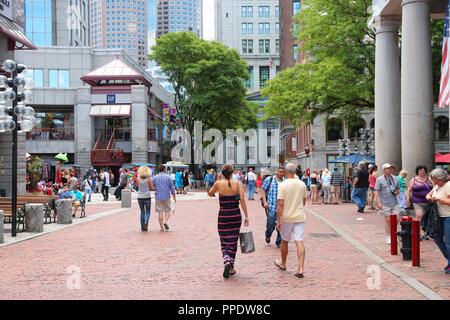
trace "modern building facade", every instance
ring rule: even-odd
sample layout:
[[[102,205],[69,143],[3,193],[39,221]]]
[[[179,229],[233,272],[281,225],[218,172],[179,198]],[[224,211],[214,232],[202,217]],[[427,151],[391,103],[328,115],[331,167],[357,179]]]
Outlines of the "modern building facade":
[[[24,17],[23,12],[23,0],[16,0],[14,1],[7,1],[0,6],[0,64],[7,59],[11,59],[20,61],[17,56],[19,50],[23,50],[36,49],[36,47],[26,36],[23,30]],[[0,134],[0,189],[4,190],[7,196],[11,196],[12,170],[12,134],[5,132]],[[18,184],[18,194],[25,192],[26,161],[25,158],[25,135],[22,133],[18,133],[18,164],[17,168]],[[0,73],[2,72],[0,67]]]
[[[37,47],[54,46],[90,46],[89,28],[90,22],[90,0],[24,0],[24,10],[25,22],[24,26],[26,35]]]
[[[124,49],[131,58],[142,67],[147,67],[148,54],[147,5],[147,0],[91,0],[91,47],[95,49],[103,49],[107,48],[114,49]]]
[[[392,162],[412,173],[416,165],[421,164],[432,167],[434,163],[435,146],[433,142],[434,135],[433,116],[434,101],[432,76],[431,19],[443,19],[447,1],[441,0],[373,0],[374,13],[372,22],[376,35],[375,97],[376,163]],[[401,27],[401,52],[399,48],[399,31]]]
[[[265,0],[259,1],[237,0],[216,0],[216,24],[215,39],[223,43],[229,47],[234,48],[240,53],[242,58],[247,61],[250,75],[250,79],[247,84],[249,92],[258,92],[263,86],[266,81],[275,77],[280,68],[280,8],[278,0]]]
[[[157,18],[157,27],[156,36],[160,37],[166,33],[180,31],[193,31],[197,36],[202,37],[202,0],[156,0]]]
[[[108,167],[115,171],[126,163],[161,163],[169,160],[170,153],[164,148],[161,133],[161,104],[173,104],[173,97],[155,81],[123,50],[100,49],[96,50],[84,47],[45,47],[33,52],[23,51],[16,55],[17,60],[31,66],[30,74],[34,76],[36,83],[43,85],[35,85],[33,106],[36,111],[36,124],[34,130],[26,135],[25,151],[32,155],[36,155],[51,165],[51,179],[56,163],[54,156],[60,152],[68,154],[69,163],[78,165],[82,172],[92,166],[98,169]],[[53,82],[54,74],[66,80]]]

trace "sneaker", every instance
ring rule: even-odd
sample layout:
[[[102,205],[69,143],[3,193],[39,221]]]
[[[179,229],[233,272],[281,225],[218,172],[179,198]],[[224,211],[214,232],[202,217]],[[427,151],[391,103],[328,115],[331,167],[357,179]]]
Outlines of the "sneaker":
[[[270,237],[266,237],[265,240],[265,241],[268,245],[270,242]]]
[[[386,243],[390,245],[391,243],[391,237],[390,236],[386,236]]]

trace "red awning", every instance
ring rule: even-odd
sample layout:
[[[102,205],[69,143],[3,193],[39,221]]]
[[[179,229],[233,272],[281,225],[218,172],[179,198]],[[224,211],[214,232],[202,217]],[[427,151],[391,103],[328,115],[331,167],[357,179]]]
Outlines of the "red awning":
[[[9,50],[31,49],[35,50],[37,48],[25,35],[21,29],[18,24],[0,15],[0,33],[6,35],[9,40]]]
[[[449,154],[441,155],[437,157],[436,156],[435,162],[438,163],[450,163],[450,152]]]
[[[148,108],[148,109],[150,113],[153,118],[158,120],[162,120],[162,118],[154,109],[150,108]]]

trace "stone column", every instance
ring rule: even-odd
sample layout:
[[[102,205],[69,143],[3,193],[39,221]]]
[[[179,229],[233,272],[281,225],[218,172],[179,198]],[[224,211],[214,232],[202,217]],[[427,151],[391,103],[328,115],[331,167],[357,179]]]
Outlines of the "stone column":
[[[25,207],[25,228],[26,232],[39,233],[43,232],[43,227],[44,213],[43,209],[44,205],[42,204],[27,204]]]
[[[95,143],[95,133],[93,129],[93,120],[90,114],[91,103],[90,98],[90,88],[87,87],[77,88],[76,103],[74,106],[75,136],[75,161],[80,167],[82,174],[91,166],[91,150]]]
[[[68,199],[60,199],[56,201],[57,222],[57,224],[71,224],[72,222],[72,200]]]
[[[402,159],[403,169],[408,170],[410,176],[414,175],[415,166],[422,164],[431,169],[434,163],[433,95],[432,84],[432,60],[430,14],[430,0],[403,0],[402,5],[403,18],[402,27],[402,83],[401,87],[402,97],[401,110],[402,144]]]
[[[3,243],[4,241],[4,214],[3,210],[0,210],[0,243]]]
[[[131,190],[129,189],[123,189],[121,192],[121,207],[124,208],[131,208],[132,202]]]
[[[375,22],[376,42],[375,88],[375,152],[376,162],[379,167],[388,162],[401,168],[401,118],[400,113],[401,109],[400,96],[400,57],[398,45],[398,33],[400,20],[393,17],[386,19],[382,16]]]
[[[148,97],[146,93],[147,87],[140,85],[138,86],[132,86],[132,109],[131,113],[132,121],[131,119],[132,129],[132,162],[135,163],[139,162],[148,163],[148,110],[149,101]]]

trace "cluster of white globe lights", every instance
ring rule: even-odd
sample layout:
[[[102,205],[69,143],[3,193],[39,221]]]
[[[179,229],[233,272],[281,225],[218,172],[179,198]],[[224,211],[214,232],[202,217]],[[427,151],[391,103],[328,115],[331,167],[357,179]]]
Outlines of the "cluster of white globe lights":
[[[35,122],[35,110],[26,104],[32,103],[33,93],[30,91],[33,87],[33,80],[24,76],[26,70],[26,66],[22,64],[16,64],[16,62],[12,60],[7,60],[2,64],[2,69],[6,72],[11,74],[15,71],[17,71],[17,76],[13,78],[9,78],[3,75],[0,75],[0,132],[12,131],[16,129],[16,122],[13,120],[12,113],[17,114],[17,125],[20,132],[28,132],[33,129]],[[14,108],[12,107],[13,103],[17,98],[17,104]],[[14,90],[13,87],[17,87],[17,95]]]

